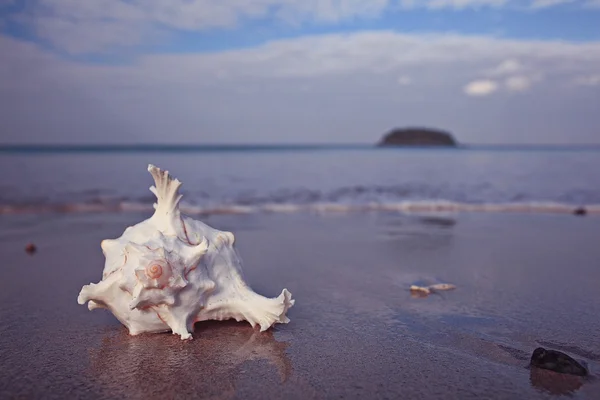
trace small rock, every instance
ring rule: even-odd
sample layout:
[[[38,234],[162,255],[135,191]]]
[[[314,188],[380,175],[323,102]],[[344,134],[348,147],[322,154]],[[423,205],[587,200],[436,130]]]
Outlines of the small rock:
[[[28,243],[25,248],[26,253],[30,254],[34,254],[35,253],[37,249],[35,245],[32,243]]]
[[[573,212],[573,214],[579,216],[583,216],[587,214],[587,210],[583,207],[577,207]]]
[[[530,364],[531,365],[539,368],[546,369],[565,374],[568,374],[580,376],[584,376],[588,375],[588,369],[579,362],[568,355],[559,351],[553,350],[548,350],[538,346],[534,351],[531,357]]]

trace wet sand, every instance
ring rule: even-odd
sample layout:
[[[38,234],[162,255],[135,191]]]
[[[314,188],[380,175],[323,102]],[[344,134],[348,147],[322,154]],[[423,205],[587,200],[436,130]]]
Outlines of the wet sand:
[[[99,245],[102,239],[119,236],[126,226],[147,217],[135,214],[1,217],[0,246],[3,262],[0,272],[0,398],[30,399],[110,398],[299,398],[540,399],[566,395],[576,399],[600,399],[600,297],[598,293],[600,249],[600,220],[596,217],[464,214],[457,216],[404,216],[391,213],[366,214],[212,216],[204,220],[217,228],[234,231],[249,283],[259,293],[274,297],[286,286],[297,301],[289,313],[292,322],[261,334],[243,322],[208,322],[196,324],[193,341],[185,342],[170,334],[130,336],[107,310],[89,311],[75,301],[82,285],[100,280],[104,260]],[[593,377],[583,379],[525,367],[532,350],[539,345],[564,351],[588,363]],[[439,282],[454,283],[458,289],[422,298],[410,296],[409,285]],[[37,253],[28,256],[23,249],[30,240],[37,245]]]

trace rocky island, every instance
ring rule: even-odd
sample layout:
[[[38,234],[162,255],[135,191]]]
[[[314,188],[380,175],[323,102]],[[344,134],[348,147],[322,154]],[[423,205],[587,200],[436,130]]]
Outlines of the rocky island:
[[[381,147],[402,146],[434,146],[457,147],[457,142],[450,133],[438,130],[422,128],[396,128],[387,133],[377,145]]]

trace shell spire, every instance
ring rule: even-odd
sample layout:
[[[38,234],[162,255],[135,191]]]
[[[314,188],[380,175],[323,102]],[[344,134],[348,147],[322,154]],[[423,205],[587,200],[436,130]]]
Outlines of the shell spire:
[[[150,187],[150,191],[157,196],[157,201],[153,206],[155,210],[153,215],[153,219],[158,220],[167,220],[169,226],[173,227],[173,222],[180,220],[179,203],[182,196],[178,191],[182,183],[177,179],[172,177],[168,171],[164,171],[149,163],[148,170],[154,179],[155,185]]]

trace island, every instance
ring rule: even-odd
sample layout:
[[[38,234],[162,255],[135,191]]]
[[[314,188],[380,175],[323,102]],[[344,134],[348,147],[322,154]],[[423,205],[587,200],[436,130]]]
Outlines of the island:
[[[387,133],[377,145],[381,147],[402,146],[434,146],[457,147],[457,142],[450,133],[439,130],[423,128],[396,128]]]

